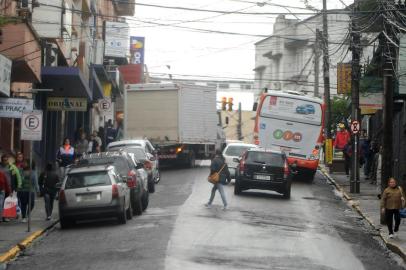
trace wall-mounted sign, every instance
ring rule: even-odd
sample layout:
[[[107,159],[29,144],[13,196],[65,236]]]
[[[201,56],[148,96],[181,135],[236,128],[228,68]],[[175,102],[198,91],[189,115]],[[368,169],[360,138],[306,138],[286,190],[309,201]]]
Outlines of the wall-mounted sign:
[[[144,64],[144,60],[145,42],[145,37],[141,37],[131,36],[130,41],[131,64]]]
[[[23,111],[32,111],[33,109],[33,101],[32,99],[28,99],[6,98],[0,98],[0,117],[9,118],[21,118],[22,116]]]
[[[10,81],[11,73],[12,61],[6,57],[0,54],[0,93],[6,96],[10,96]]]
[[[105,21],[105,56],[113,57],[126,58],[129,53],[129,26],[127,23],[119,22]]]
[[[54,97],[48,97],[47,100],[47,109],[53,111],[87,111],[87,100],[86,98]]]

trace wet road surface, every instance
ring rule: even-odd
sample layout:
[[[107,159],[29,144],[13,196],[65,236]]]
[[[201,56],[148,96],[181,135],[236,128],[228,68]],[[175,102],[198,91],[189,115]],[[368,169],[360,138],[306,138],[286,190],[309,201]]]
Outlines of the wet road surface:
[[[404,265],[398,257],[387,251],[380,242],[374,239],[374,232],[333,193],[332,189],[319,174],[313,184],[295,182],[292,187],[292,200],[285,200],[275,193],[259,191],[247,191],[240,196],[233,196],[233,184],[225,187],[230,209],[222,212],[220,198],[217,193],[212,209],[206,209],[203,204],[208,200],[211,186],[206,182],[207,168],[198,168],[188,170],[167,170],[163,172],[162,180],[156,187],[156,193],[150,195],[150,207],[142,216],[136,217],[125,225],[119,225],[114,221],[107,220],[80,224],[68,230],[60,230],[59,225],[38,241],[15,261],[10,264],[7,269],[165,269],[351,269],[404,269]]]

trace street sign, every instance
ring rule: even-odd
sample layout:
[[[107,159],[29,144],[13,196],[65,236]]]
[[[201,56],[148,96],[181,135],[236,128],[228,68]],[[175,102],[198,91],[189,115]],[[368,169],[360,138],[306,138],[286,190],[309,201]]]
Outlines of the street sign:
[[[0,98],[0,118],[4,117],[5,118],[21,118],[22,116],[22,112],[25,111],[32,111],[33,109],[33,101],[32,99],[12,98]]]
[[[112,106],[111,99],[105,98],[104,99],[100,99],[98,103],[99,111],[105,114],[110,112],[112,108]]]
[[[28,111],[23,112],[21,120],[21,140],[36,141],[41,141],[42,139],[42,130],[43,114],[41,110],[33,110],[35,111],[26,112]]]
[[[352,120],[351,127],[352,134],[354,134],[354,135],[359,133],[360,131],[360,125],[359,121],[354,120],[353,122]]]

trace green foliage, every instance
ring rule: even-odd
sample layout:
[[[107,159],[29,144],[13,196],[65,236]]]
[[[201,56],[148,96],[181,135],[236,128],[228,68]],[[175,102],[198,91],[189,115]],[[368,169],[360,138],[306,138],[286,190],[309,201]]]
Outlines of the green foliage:
[[[331,101],[331,120],[333,127],[334,127],[345,119],[350,115],[349,104],[348,100],[349,99],[345,98],[334,97]]]
[[[1,27],[5,25],[10,23],[14,23],[18,22],[18,19],[10,17],[2,16],[0,16],[0,27]]]

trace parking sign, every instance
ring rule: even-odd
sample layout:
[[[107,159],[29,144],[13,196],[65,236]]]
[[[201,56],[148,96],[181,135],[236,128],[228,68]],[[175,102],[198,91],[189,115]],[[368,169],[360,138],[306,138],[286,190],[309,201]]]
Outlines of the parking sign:
[[[21,120],[21,140],[36,141],[41,141],[42,139],[42,130],[43,114],[41,110],[33,110],[35,111],[23,112]]]

